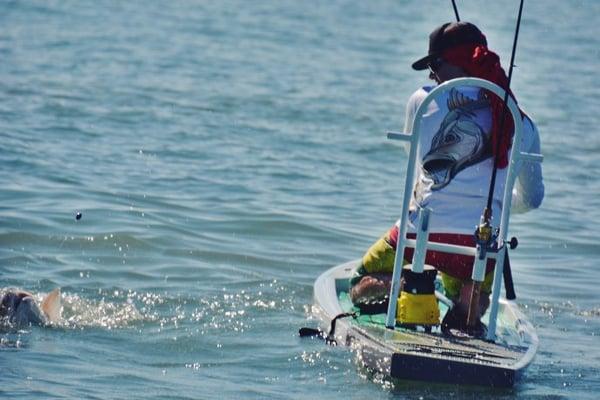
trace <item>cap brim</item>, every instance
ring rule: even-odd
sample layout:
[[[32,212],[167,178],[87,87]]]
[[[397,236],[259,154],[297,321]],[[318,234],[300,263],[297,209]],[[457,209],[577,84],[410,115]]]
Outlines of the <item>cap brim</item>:
[[[424,70],[428,68],[428,64],[435,58],[435,55],[427,55],[412,64],[412,68],[415,70]]]

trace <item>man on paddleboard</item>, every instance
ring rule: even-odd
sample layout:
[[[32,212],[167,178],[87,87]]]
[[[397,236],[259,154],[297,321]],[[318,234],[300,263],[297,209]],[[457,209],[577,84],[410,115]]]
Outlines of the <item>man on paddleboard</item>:
[[[423,117],[417,160],[417,175],[412,198],[408,237],[414,237],[417,209],[424,206],[432,210],[429,241],[475,247],[474,231],[480,220],[481,212],[486,206],[490,178],[497,157],[497,183],[493,191],[492,215],[501,215],[503,193],[514,126],[511,116],[507,113],[501,124],[503,99],[476,87],[461,87],[442,94],[431,103]],[[488,48],[486,38],[476,26],[466,21],[442,24],[430,34],[428,54],[411,65],[416,70],[429,70],[429,77],[438,84],[459,77],[475,77],[488,80],[504,88],[508,88],[508,79],[500,64],[499,56]],[[368,249],[352,281],[351,298],[356,305],[383,300],[389,293],[399,226],[399,221]],[[453,312],[459,321],[467,313],[472,282],[471,278],[473,257],[432,251],[427,251],[425,263],[434,266],[441,274],[446,295],[456,304]],[[512,212],[523,212],[539,207],[544,195],[541,166],[537,163],[523,163],[517,166],[518,178],[513,190]],[[539,134],[533,121],[521,110],[523,121],[523,137],[520,150],[530,153],[540,153]],[[410,97],[406,109],[405,132],[411,132],[416,110],[433,87],[426,86],[419,89]],[[481,317],[488,307],[493,277],[494,260],[489,260],[481,290],[479,309]],[[406,249],[404,260],[411,260],[413,249]]]

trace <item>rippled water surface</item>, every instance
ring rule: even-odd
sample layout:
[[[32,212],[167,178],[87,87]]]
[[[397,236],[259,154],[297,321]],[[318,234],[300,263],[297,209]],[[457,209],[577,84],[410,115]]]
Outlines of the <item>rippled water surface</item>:
[[[67,398],[395,398],[594,399],[600,389],[600,298],[598,294],[600,243],[599,93],[596,84],[600,45],[597,24],[600,3],[593,1],[526,1],[512,86],[524,108],[537,120],[542,139],[546,196],[542,209],[513,218],[512,231],[522,243],[512,257],[518,300],[537,329],[541,343],[537,357],[515,389],[503,390],[385,381],[358,368],[351,352],[296,337],[298,328],[315,322],[307,321],[314,279],[329,267],[356,257],[395,220],[400,206],[404,152],[384,139],[386,129],[402,130],[405,101],[413,90],[427,82],[427,74],[410,71],[410,63],[425,52],[431,28],[454,17],[450,1],[230,1],[4,1],[0,6],[0,286],[30,289],[39,298],[57,286],[63,290],[63,322],[53,328],[0,331],[0,397],[26,399]],[[462,18],[477,23],[486,33],[491,46],[506,60],[510,54],[518,1],[484,2],[457,1]]]

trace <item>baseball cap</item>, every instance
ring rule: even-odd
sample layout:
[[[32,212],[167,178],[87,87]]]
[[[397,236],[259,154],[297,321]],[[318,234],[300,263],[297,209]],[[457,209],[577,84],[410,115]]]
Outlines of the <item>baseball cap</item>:
[[[487,45],[487,40],[481,31],[473,23],[462,22],[445,23],[434,30],[429,36],[429,48],[428,55],[420,59],[412,64],[412,68],[416,70],[423,70],[427,68],[429,63],[441,56],[444,51],[453,47],[465,44],[478,44]]]

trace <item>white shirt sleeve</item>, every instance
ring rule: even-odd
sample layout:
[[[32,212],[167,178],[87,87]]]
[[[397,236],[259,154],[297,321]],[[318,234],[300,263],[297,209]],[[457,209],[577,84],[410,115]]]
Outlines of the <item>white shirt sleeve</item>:
[[[415,95],[411,96],[406,106],[405,116],[404,129],[403,133],[412,133],[413,125],[415,110],[415,103],[414,99]]]
[[[544,195],[545,190],[543,181],[541,164],[536,162],[524,162],[520,161],[517,165],[519,174],[513,188],[511,212],[516,213],[522,213],[537,208],[541,205]],[[527,117],[524,120],[524,129],[521,150],[525,152],[539,154],[541,153],[540,139],[538,130],[532,120]]]
[[[427,95],[431,88],[432,87],[424,87],[417,90],[412,94],[407,103],[406,107],[404,129],[403,133],[412,133],[413,127],[414,118],[417,109]]]

